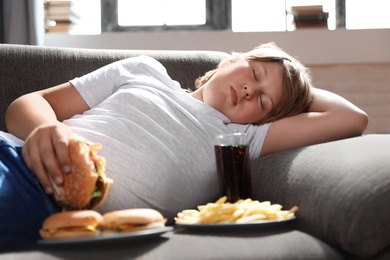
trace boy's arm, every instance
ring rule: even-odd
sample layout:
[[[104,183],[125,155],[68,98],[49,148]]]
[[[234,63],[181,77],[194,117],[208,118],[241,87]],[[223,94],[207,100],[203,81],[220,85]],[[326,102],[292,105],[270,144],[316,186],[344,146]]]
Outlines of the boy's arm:
[[[366,113],[345,99],[333,93],[323,90],[313,88],[314,99],[309,112],[286,118],[273,122],[270,127],[266,136],[262,150],[261,155],[265,155],[289,149],[335,140],[361,135],[366,129],[368,122],[368,118]]]
[[[53,193],[53,188],[49,180],[49,175],[59,185],[63,183],[62,173],[67,173],[70,169],[70,160],[68,150],[68,140],[72,133],[68,127],[62,123],[62,121],[76,114],[82,113],[89,108],[77,91],[69,82],[58,86],[24,95],[15,100],[8,108],[6,114],[6,124],[8,132],[26,141],[25,142],[22,152],[25,163],[38,178],[45,189],[47,193]]]

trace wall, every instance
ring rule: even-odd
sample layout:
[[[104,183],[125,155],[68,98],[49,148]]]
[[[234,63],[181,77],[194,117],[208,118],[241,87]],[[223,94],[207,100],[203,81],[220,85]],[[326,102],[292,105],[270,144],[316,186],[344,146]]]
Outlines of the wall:
[[[309,65],[311,70],[314,83],[316,87],[332,91],[344,97],[364,110],[369,115],[369,123],[365,133],[390,133],[390,63],[357,63],[353,64],[341,64]]]
[[[223,31],[211,32],[188,32],[108,33],[100,35],[81,35],[47,34],[45,40],[45,46],[85,48],[122,49],[192,50],[213,50],[229,52],[234,51],[246,51],[261,43],[272,41],[294,56],[298,57],[301,61],[312,69],[314,83],[318,87],[330,90],[341,95],[360,107],[369,114],[370,122],[366,133],[390,133],[390,29],[366,30],[319,30],[306,29],[290,32],[235,33]]]
[[[308,64],[372,62],[390,62],[390,29],[372,30],[335,30],[331,31],[318,29],[314,30],[306,29],[289,32],[234,33],[225,31],[187,32],[151,32],[145,33],[141,32],[129,33],[107,33],[99,35],[82,35],[46,34],[45,45],[50,46],[89,48],[124,49],[149,49],[172,50],[215,50],[228,52],[235,51],[247,51],[261,43],[273,41],[288,52],[300,58],[301,62]]]

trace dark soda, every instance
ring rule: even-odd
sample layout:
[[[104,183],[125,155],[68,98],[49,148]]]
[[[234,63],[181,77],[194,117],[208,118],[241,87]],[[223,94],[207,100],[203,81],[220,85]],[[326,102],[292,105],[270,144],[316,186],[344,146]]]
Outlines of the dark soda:
[[[252,193],[251,184],[251,180],[249,156],[249,147],[246,145],[215,145],[216,164],[220,182],[220,187],[222,194],[227,196],[227,200],[232,203],[236,202],[238,199],[242,199],[251,198]]]

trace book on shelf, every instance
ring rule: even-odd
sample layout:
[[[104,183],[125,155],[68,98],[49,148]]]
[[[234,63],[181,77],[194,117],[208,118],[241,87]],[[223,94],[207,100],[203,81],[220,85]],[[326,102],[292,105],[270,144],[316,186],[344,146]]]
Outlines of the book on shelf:
[[[308,6],[292,6],[291,9],[293,15],[295,16],[308,15],[312,15],[323,14],[323,6],[321,5],[312,5]]]
[[[45,5],[60,6],[69,6],[74,4],[74,1],[72,0],[45,0],[44,3]]]
[[[80,15],[80,12],[77,6],[71,6],[67,7],[63,6],[50,6],[46,9],[49,15],[50,14],[67,13],[74,13],[76,15]]]
[[[73,27],[73,23],[69,22],[56,22],[56,23],[52,25],[47,27],[46,30],[47,33],[68,33]]]
[[[329,17],[328,13],[324,13],[324,14],[313,15],[295,16],[294,17],[294,21],[297,22],[304,22],[309,21],[307,22],[314,21],[327,21],[328,17]]]
[[[59,13],[55,14],[48,14],[46,17],[47,20],[50,20],[58,22],[63,22],[68,21],[72,23],[76,24],[79,22],[80,18],[81,17],[76,15],[69,13],[71,14],[65,14],[67,13],[61,14],[62,13]]]
[[[73,23],[77,23],[81,17],[80,11],[78,10],[77,5],[75,5],[73,1],[69,0],[52,0],[45,2],[45,19],[50,20],[58,22],[64,22],[68,21]]]
[[[315,21],[310,22],[304,21],[306,22],[295,22],[295,25],[296,29],[309,28],[328,28],[328,26],[327,21],[319,21],[315,22]]]
[[[314,28],[323,27],[327,27],[327,20],[329,16],[329,13],[323,11],[323,6],[321,5],[313,5],[311,6],[293,6],[291,7],[291,11],[293,15],[296,28],[305,28],[316,27]]]

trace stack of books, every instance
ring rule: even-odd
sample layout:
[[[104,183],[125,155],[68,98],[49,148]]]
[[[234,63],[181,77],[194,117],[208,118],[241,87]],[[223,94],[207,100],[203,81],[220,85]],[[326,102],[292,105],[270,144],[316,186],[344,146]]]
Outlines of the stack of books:
[[[294,21],[296,29],[303,28],[327,28],[328,26],[327,22],[329,15],[329,13],[323,11],[323,6],[321,5],[315,5],[311,6],[293,6],[291,7],[293,16],[294,16]]]
[[[46,28],[46,32],[55,32],[68,33],[72,29],[73,25],[77,24],[81,17],[79,10],[78,11],[77,6],[73,0],[45,0],[44,3],[45,16]]]

